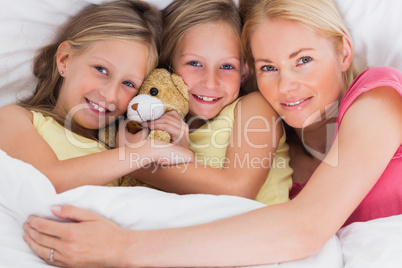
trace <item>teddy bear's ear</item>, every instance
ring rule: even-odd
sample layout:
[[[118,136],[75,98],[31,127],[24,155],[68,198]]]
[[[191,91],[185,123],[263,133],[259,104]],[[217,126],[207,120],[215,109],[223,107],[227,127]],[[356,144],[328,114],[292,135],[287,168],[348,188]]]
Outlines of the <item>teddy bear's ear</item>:
[[[172,80],[175,86],[177,87],[179,91],[186,100],[189,101],[189,97],[188,88],[186,84],[184,82],[181,76],[180,76],[176,74],[172,74]]]

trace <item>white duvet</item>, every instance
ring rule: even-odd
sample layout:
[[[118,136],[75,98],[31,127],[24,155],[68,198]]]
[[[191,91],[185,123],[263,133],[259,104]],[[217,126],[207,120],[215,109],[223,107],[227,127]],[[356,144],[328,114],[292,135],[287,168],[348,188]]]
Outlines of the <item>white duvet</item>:
[[[143,187],[116,187],[84,186],[57,195],[52,185],[44,175],[30,165],[10,157],[0,150],[0,267],[27,267],[32,268],[49,266],[35,255],[22,239],[23,232],[22,225],[30,214],[54,218],[49,209],[52,204],[71,204],[94,211],[116,222],[126,228],[141,229],[164,228],[202,223],[220,219],[264,206],[256,201],[230,196],[198,195],[181,195],[171,194]],[[261,267],[302,268],[375,267],[402,267],[402,216],[397,216],[364,223],[355,223],[343,229],[326,244],[319,254],[305,259],[286,263],[266,265]]]

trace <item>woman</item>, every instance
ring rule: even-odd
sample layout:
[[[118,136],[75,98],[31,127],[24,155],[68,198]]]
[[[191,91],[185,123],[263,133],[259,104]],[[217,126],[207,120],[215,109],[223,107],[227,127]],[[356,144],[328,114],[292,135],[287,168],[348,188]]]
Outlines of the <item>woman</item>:
[[[96,215],[70,206],[53,209],[56,216],[72,219],[80,223],[58,223],[30,216],[26,227],[28,244],[43,258],[49,258],[49,247],[53,247],[60,252],[58,265],[62,266],[110,263],[116,266],[233,266],[282,262],[299,259],[317,253],[322,247],[343,225],[402,213],[402,186],[397,180],[402,172],[402,74],[391,68],[383,67],[366,70],[354,80],[353,57],[353,48],[350,37],[333,1],[311,0],[273,0],[269,1],[255,1],[246,10],[243,40],[254,66],[258,84],[261,92],[295,133],[291,142],[291,156],[295,182],[306,185],[290,202],[266,207],[237,216],[207,224],[174,229],[147,231],[124,230]],[[124,252],[118,259],[110,257],[113,253]],[[102,256],[94,261],[93,256]],[[84,257],[80,252],[86,252]]]

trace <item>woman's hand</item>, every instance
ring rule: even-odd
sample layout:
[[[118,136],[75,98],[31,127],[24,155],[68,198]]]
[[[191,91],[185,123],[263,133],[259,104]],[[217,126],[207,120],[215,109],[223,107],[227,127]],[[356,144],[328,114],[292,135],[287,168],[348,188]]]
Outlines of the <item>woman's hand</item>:
[[[158,119],[154,121],[150,122],[144,122],[142,126],[147,127],[151,130],[162,130],[166,131],[170,134],[171,138],[171,143],[176,144],[182,147],[187,148],[189,143],[189,129],[187,124],[183,120],[180,116],[177,111],[169,111],[164,114]]]
[[[25,233],[23,238],[31,248],[34,251],[45,261],[49,264],[61,267],[117,267],[122,266],[121,261],[121,253],[126,246],[128,230],[124,230],[115,224],[92,212],[71,206],[56,206],[52,208],[53,214],[61,219],[72,220],[69,222],[60,222],[46,219],[34,216],[30,216],[24,226]],[[53,262],[51,259],[51,250],[53,250]]]

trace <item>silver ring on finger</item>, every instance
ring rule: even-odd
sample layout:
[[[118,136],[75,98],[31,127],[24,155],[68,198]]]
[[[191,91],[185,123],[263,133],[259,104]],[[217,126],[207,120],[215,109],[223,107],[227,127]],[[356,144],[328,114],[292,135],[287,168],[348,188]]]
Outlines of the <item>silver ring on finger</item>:
[[[50,250],[50,255],[49,260],[50,262],[54,262],[54,251],[55,251],[52,247]]]

